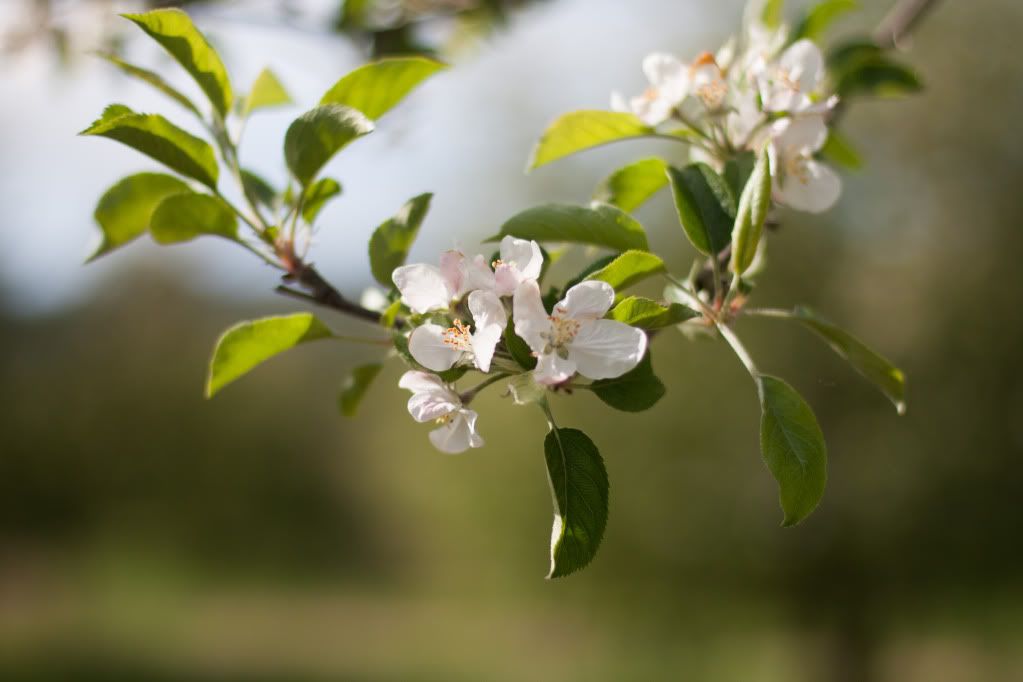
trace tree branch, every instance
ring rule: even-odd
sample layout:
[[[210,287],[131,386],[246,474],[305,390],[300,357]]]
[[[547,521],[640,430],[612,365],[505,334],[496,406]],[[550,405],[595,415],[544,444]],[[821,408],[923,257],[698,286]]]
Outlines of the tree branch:
[[[324,279],[312,265],[301,264],[292,272],[282,277],[284,281],[294,283],[306,290],[306,292],[295,290],[283,285],[277,287],[276,291],[281,294],[297,298],[332,309],[375,324],[380,324],[381,314],[363,307],[347,299],[335,288]],[[395,320],[396,327],[403,324],[403,320],[399,318]]]

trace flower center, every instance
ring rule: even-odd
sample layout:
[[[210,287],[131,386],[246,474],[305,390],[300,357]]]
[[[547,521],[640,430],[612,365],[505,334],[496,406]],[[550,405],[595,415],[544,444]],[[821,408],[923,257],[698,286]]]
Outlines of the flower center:
[[[798,94],[801,90],[799,82],[792,75],[790,70],[778,67],[775,71],[775,79],[780,82],[782,86]]]
[[[565,346],[573,340],[580,330],[581,324],[579,321],[559,315],[559,311],[555,309],[555,314],[548,316],[548,319],[551,323],[551,332],[542,335],[547,344],[543,354],[548,354],[556,352],[560,355]]]
[[[716,109],[721,105],[727,93],[727,85],[721,78],[715,78],[698,87],[696,91],[697,95],[708,109]]]
[[[806,185],[809,183],[811,178],[808,166],[809,156],[802,153],[797,153],[789,156],[786,162],[785,167],[786,175],[797,179],[801,184]]]
[[[447,345],[458,350],[467,351],[471,349],[471,338],[470,327],[462,323],[461,319],[455,319],[452,326],[444,331],[443,336],[443,342]]]

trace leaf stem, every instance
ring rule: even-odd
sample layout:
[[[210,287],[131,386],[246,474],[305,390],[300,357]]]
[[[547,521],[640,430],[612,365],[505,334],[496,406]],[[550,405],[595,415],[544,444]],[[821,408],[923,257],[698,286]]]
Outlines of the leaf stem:
[[[477,394],[487,387],[509,376],[509,373],[498,373],[484,380],[475,386],[461,393],[460,397],[463,405],[467,405],[474,399]]]
[[[769,308],[755,308],[743,310],[743,314],[752,316],[790,319],[796,316],[790,311],[785,309]]]
[[[729,326],[717,321],[716,326],[721,335],[729,345],[747,370],[759,388],[760,380],[759,381],[760,374],[755,365],[750,355],[742,343]]]

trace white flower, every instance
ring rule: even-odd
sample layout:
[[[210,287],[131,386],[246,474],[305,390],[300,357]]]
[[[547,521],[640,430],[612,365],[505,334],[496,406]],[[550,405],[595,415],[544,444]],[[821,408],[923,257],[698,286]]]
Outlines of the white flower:
[[[456,454],[471,448],[481,447],[484,443],[483,438],[476,432],[477,412],[463,407],[461,400],[456,392],[435,375],[419,371],[408,371],[400,379],[398,386],[413,392],[408,402],[408,409],[411,415],[416,421],[421,423],[433,421],[441,425],[429,433],[430,442],[438,449],[446,453]]]
[[[489,371],[495,348],[504,331],[507,320],[507,313],[499,297],[493,291],[477,290],[469,294],[468,304],[475,326],[474,331],[457,319],[452,327],[446,328],[434,323],[424,324],[413,330],[409,338],[409,351],[415,360],[426,368],[436,371],[444,371],[463,361],[472,361],[479,370],[485,373]]]
[[[401,294],[401,301],[414,312],[420,314],[435,310],[448,308],[452,301],[475,289],[492,289],[494,285],[494,275],[481,254],[470,259],[457,250],[445,251],[441,256],[439,267],[428,264],[413,264],[397,267],[392,274],[392,280]]]
[[[824,76],[824,60],[820,49],[809,39],[802,39],[789,46],[775,62],[760,61],[754,68],[763,104],[764,111],[799,113],[807,110],[814,104],[811,96],[818,88]]]
[[[494,263],[495,269],[495,293],[499,296],[509,296],[513,295],[518,285],[528,280],[535,280],[540,276],[543,264],[543,254],[539,245],[536,241],[520,239],[511,236],[507,236],[502,239],[500,246],[500,259]]]
[[[777,201],[798,210],[816,213],[825,211],[837,201],[841,191],[841,180],[831,168],[815,159],[814,155],[825,143],[828,133],[822,114],[780,119],[772,127],[772,142],[769,150],[774,181],[774,196]]]
[[[674,108],[680,104],[687,94],[688,86],[688,78],[686,66],[674,56],[666,53],[651,53],[644,59],[642,67],[650,85],[644,93],[628,100],[618,93],[612,93],[611,104],[612,110],[631,112],[648,125],[655,126],[669,119]]]
[[[513,311],[516,334],[526,341],[539,360],[534,375],[538,383],[548,385],[564,382],[577,372],[590,379],[616,378],[634,368],[641,360],[646,350],[647,338],[641,330],[617,321],[602,319],[614,302],[614,290],[609,284],[599,281],[586,281],[571,287],[549,316],[544,308],[537,283],[529,280],[520,285],[514,294]]]
[[[689,77],[690,81],[689,92],[699,100],[708,111],[718,111],[725,102],[729,91],[729,86],[714,56],[708,51],[696,57],[689,70]]]

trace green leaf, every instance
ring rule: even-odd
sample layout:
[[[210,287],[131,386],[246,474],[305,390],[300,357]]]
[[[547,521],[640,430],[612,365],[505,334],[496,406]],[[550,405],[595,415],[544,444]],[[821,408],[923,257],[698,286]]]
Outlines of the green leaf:
[[[806,38],[818,42],[834,22],[843,15],[859,8],[859,3],[855,0],[823,0],[811,9],[799,25],[793,36],[793,41]]]
[[[424,193],[409,200],[396,215],[378,226],[372,235],[369,244],[369,255],[372,274],[377,281],[387,287],[393,286],[391,276],[395,268],[403,264],[429,208],[432,197],[431,193]]]
[[[216,187],[219,170],[213,149],[207,142],[179,128],[160,115],[135,113],[127,107],[115,104],[107,107],[100,119],[79,134],[103,136],[120,142],[148,156],[185,176],[192,178],[211,188]]]
[[[246,98],[243,106],[242,115],[247,116],[252,112],[259,109],[276,107],[291,104],[292,100],[290,96],[275,74],[268,68],[264,68],[257,76]]]
[[[817,506],[824,492],[827,477],[826,448],[822,432],[810,407],[792,387],[777,377],[762,375],[757,377],[762,411],[761,426],[761,451],[768,468],[778,483],[780,500],[784,515],[782,526],[794,525],[809,515]]]
[[[346,381],[339,396],[339,408],[342,415],[349,417],[355,416],[359,405],[369,387],[382,368],[382,363],[373,363],[356,367]]]
[[[545,456],[555,509],[555,514],[551,540],[551,563],[548,578],[563,577],[586,566],[594,558],[604,533],[608,516],[609,484],[606,469],[596,445],[580,430],[567,428],[555,428],[547,434],[544,444]]]
[[[702,163],[695,163],[680,169],[673,167],[668,168],[668,176],[672,186],[678,217],[689,240],[700,253],[708,256],[718,253],[729,244],[736,211],[735,200],[725,181],[710,167]]]
[[[618,254],[610,254],[601,257],[590,263],[580,272],[574,277],[566,282],[562,290],[566,291],[586,279],[592,274],[602,269],[611,263],[616,259]]]
[[[604,281],[611,285],[617,292],[647,278],[667,271],[661,258],[647,251],[629,250],[620,255],[604,267],[586,277],[586,279]]]
[[[860,170],[863,166],[862,158],[848,138],[843,135],[836,130],[830,129],[825,143],[819,152],[823,158],[833,163],[844,167],[850,170]]]
[[[515,362],[524,369],[531,370],[535,368],[537,363],[537,358],[533,355],[528,343],[516,334],[514,330],[514,320],[510,317],[503,335],[505,346]]]
[[[831,51],[828,56],[828,67],[832,80],[836,83],[835,90],[840,97],[849,97],[857,95],[866,95],[880,97],[895,97],[913,93],[922,89],[922,84],[913,70],[889,58],[880,47],[871,43],[857,41],[844,44]]]
[[[206,388],[206,397],[211,397],[228,384],[239,378],[261,363],[282,352],[302,343],[331,337],[332,333],[320,320],[310,313],[299,313],[290,315],[271,317],[242,322],[230,328],[218,339],[210,365]]]
[[[99,52],[99,56],[119,68],[124,72],[147,83],[172,99],[202,120],[202,114],[190,99],[168,83],[157,73],[134,65],[124,61],[116,55],[111,53]]]
[[[497,241],[507,235],[539,241],[570,242],[603,246],[620,252],[631,249],[648,250],[648,243],[644,229],[634,218],[617,208],[607,204],[594,203],[589,207],[564,204],[547,204],[528,209],[513,216],[502,227],[500,233],[487,241]]]
[[[742,275],[751,265],[755,257],[762,234],[764,223],[771,205],[771,179],[768,155],[766,149],[761,152],[753,171],[742,192],[733,229],[730,268],[736,275]]]
[[[277,190],[265,179],[254,172],[243,168],[241,171],[241,177],[246,193],[256,199],[259,203],[268,208],[273,209],[277,202]]]
[[[342,190],[341,185],[335,180],[331,178],[321,178],[306,188],[302,211],[302,216],[306,223],[312,224],[315,220],[325,203],[332,198],[341,194]]]
[[[594,192],[593,199],[613,205],[627,212],[632,212],[667,184],[668,180],[666,174],[667,163],[659,158],[649,158],[640,160],[619,169],[604,180]]]
[[[781,23],[783,19],[783,12],[784,0],[760,0],[761,4],[761,9],[759,17],[760,22],[769,28],[777,28]]]
[[[91,261],[106,253],[135,239],[148,230],[153,212],[161,201],[168,196],[191,191],[186,184],[173,176],[159,173],[139,173],[122,179],[105,192],[99,201],[94,212],[94,218],[103,231],[103,240],[99,248],[88,260]]]
[[[154,240],[161,244],[171,244],[185,242],[206,234],[224,237],[233,240],[237,240],[237,219],[233,211],[220,199],[209,195],[192,192],[170,195],[158,205],[152,215],[149,227]]]
[[[753,171],[757,159],[755,154],[751,151],[743,151],[730,158],[725,164],[724,170],[722,175],[734,197],[740,196],[749,178]]]
[[[294,176],[304,185],[308,185],[330,158],[352,141],[371,132],[374,128],[373,123],[355,109],[335,104],[330,104],[314,108],[296,119],[287,130],[284,147],[286,161]]]
[[[824,339],[837,354],[848,362],[862,375],[877,386],[892,402],[900,415],[905,413],[906,408],[905,395],[905,376],[903,372],[852,335],[821,317],[808,308],[800,306],[793,311],[793,317]]]
[[[531,170],[566,156],[595,147],[622,140],[646,136],[655,132],[653,128],[643,123],[634,115],[630,113],[589,110],[568,113],[555,120],[542,135],[535,148],[526,169]]]
[[[619,302],[610,312],[610,318],[645,330],[653,330],[675,325],[700,315],[686,306],[679,303],[671,303],[664,305],[647,298],[631,296]]]
[[[233,97],[231,87],[226,70],[218,54],[196,28],[186,13],[177,9],[158,9],[146,13],[122,15],[136,24],[174,57],[197,82],[221,117],[226,117],[231,108]]]
[[[596,380],[589,387],[598,398],[606,404],[616,409],[629,412],[640,412],[651,408],[664,396],[666,389],[664,385],[653,372],[649,351],[643,359],[634,369],[616,378]]]
[[[397,104],[427,78],[448,67],[444,63],[421,56],[412,56],[381,59],[364,65],[346,75],[327,91],[321,100],[320,105],[337,104],[353,108],[361,112],[368,118],[374,120],[379,118]]]

